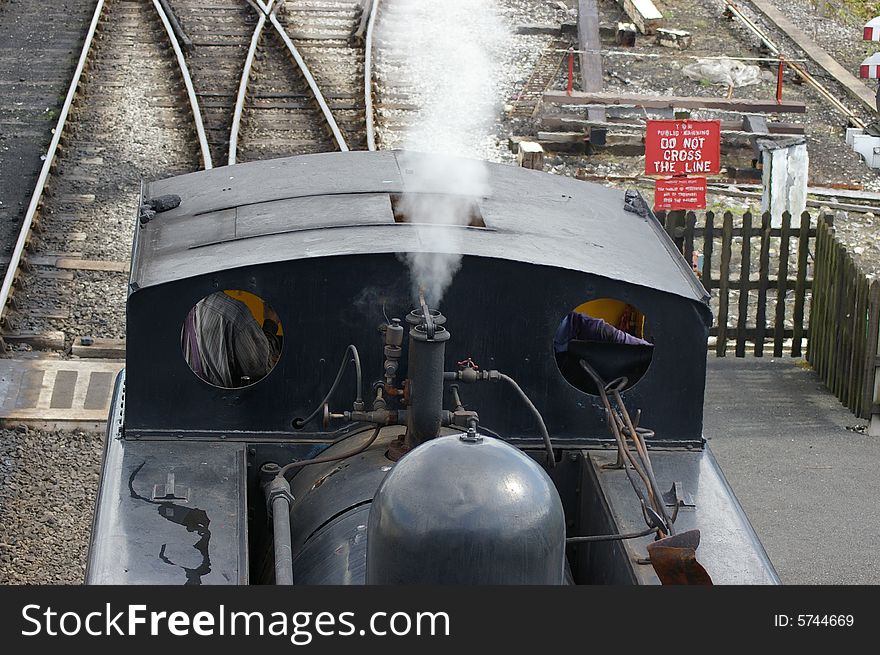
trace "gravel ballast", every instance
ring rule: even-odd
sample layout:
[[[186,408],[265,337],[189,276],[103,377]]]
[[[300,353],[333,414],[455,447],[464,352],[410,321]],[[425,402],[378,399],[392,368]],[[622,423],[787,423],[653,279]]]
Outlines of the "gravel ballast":
[[[78,584],[83,581],[88,544],[103,447],[103,435],[96,433],[34,430],[23,425],[16,429],[0,429],[0,584]]]

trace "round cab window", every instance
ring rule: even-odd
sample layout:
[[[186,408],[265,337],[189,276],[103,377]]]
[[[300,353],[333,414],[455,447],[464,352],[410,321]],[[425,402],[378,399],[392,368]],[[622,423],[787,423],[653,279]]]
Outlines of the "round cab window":
[[[588,394],[599,395],[599,385],[626,379],[623,389],[631,387],[637,383],[649,368],[653,354],[653,342],[647,318],[635,307],[620,300],[605,298],[584,303],[563,316],[554,337],[554,353],[560,372],[570,385]]]
[[[181,346],[185,360],[195,375],[208,383],[221,388],[240,388],[254,384],[266,376],[275,366],[280,356],[283,337],[283,331],[277,314],[260,296],[240,290],[225,290],[213,293],[200,300],[186,315],[181,332]]]

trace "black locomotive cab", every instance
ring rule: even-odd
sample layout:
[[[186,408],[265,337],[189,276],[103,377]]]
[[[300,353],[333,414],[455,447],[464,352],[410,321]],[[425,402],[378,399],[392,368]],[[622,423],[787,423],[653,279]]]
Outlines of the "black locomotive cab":
[[[514,167],[414,153],[385,151],[310,155],[231,166],[147,183],[143,190],[127,306],[127,361],[116,387],[86,576],[90,583],[234,584],[509,583],[778,583],[770,561],[702,438],[709,308],[707,294],[640,195]]]

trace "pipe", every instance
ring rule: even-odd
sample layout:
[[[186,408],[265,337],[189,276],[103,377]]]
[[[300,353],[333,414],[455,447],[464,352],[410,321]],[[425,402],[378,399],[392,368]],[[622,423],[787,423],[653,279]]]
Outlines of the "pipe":
[[[292,497],[289,484],[283,475],[278,475],[269,482],[268,491],[272,513],[274,541],[275,585],[293,585],[292,549],[291,540],[290,513],[290,504]]]
[[[573,92],[574,64],[574,49],[569,47],[568,54],[568,70],[567,91],[567,95],[571,96]]]
[[[429,326],[422,324],[412,326],[410,330],[408,368],[408,406],[406,442],[410,449],[438,436],[442,424],[443,410],[443,393],[445,346],[451,334],[442,326],[433,321],[433,336],[429,335]]]
[[[537,408],[514,379],[500,372],[497,377],[509,384],[518,394],[536,419],[547,453],[547,463],[550,468],[555,468],[556,464],[552,443],[545,423],[542,416]]]
[[[536,420],[546,449],[548,466],[555,469],[556,463],[552,443],[547,427],[540,412],[514,379],[494,369],[481,371],[469,366],[454,372],[444,372],[442,376],[444,381],[461,381],[467,383],[474,383],[480,381],[504,381],[514,389],[526,405]]]
[[[785,61],[784,57],[780,54],[778,64],[777,79],[776,100],[778,105],[782,103],[783,91],[784,77]]]
[[[362,373],[359,355],[357,348],[351,343],[347,348],[343,359],[341,363],[336,376],[327,394],[315,410],[304,419],[295,418],[292,423],[296,429],[301,429],[319,414],[335,393],[345,370],[350,361],[354,361],[356,376],[356,392],[355,409],[359,411],[364,409],[362,390]],[[351,358],[348,357],[351,352]]]
[[[287,483],[286,478],[287,472],[315,464],[326,463],[349,458],[359,454],[369,448],[378,437],[383,426],[377,425],[371,437],[361,446],[349,452],[337,455],[320,457],[295,461],[287,464],[278,471],[277,477]],[[286,488],[289,490],[289,483]]]

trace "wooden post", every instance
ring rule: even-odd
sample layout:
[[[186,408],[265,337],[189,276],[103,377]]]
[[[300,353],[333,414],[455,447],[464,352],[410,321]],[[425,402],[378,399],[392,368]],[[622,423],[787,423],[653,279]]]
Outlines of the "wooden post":
[[[696,227],[696,214],[692,211],[688,211],[685,216],[684,240],[683,249],[684,258],[688,263],[689,266],[693,267],[694,247],[694,235]]]
[[[581,78],[582,92],[602,92],[604,84],[599,21],[598,0],[578,0],[578,41],[581,52],[580,57]],[[588,107],[587,112],[588,120],[605,123],[607,117],[605,107]],[[597,128],[602,133],[605,128]]]
[[[786,300],[788,284],[788,270],[790,227],[790,221],[783,220],[781,230],[779,256],[779,265],[777,277],[776,308],[774,326],[774,357],[781,357],[783,353],[783,347],[785,330]],[[763,216],[768,217],[770,212],[765,212]]]
[[[834,367],[831,380],[831,391],[839,397],[840,393],[840,381],[841,371],[844,365],[843,360],[843,349],[844,341],[841,334],[845,310],[845,297],[846,293],[845,276],[845,265],[846,251],[842,243],[837,242],[835,246],[836,261],[835,272],[835,300],[834,323],[837,329],[837,336],[834,349]]]
[[[829,243],[828,286],[828,304],[826,314],[831,335],[834,334],[838,300],[838,277],[837,273],[838,253],[835,239]],[[836,352],[834,339],[829,338],[827,345],[827,358],[823,378],[827,387],[831,390],[832,386]]]
[[[841,334],[841,362],[838,386],[839,390],[838,397],[844,405],[851,409],[850,404],[850,387],[852,367],[854,310],[855,306],[855,291],[854,287],[856,272],[855,266],[851,253],[846,252],[845,263],[843,269],[844,291],[840,324]]]
[[[544,150],[540,143],[529,141],[521,141],[518,145],[518,151],[517,158],[519,166],[526,168],[537,170],[543,170],[544,160]]]
[[[824,313],[823,307],[825,299],[824,293],[825,257],[824,251],[825,239],[828,228],[826,222],[826,214],[823,212],[818,215],[815,242],[814,269],[811,297],[811,305],[806,358],[813,368],[818,371],[821,364],[822,346],[825,332]]]
[[[861,271],[857,271],[857,281],[855,319],[856,338],[851,367],[854,371],[852,390],[853,405],[852,410],[857,416],[864,417],[867,409],[864,403],[864,389],[866,377],[865,365],[867,354],[871,350],[867,346],[867,330],[869,321],[868,302],[868,294],[869,286],[867,278]]]
[[[802,340],[804,333],[804,310],[806,290],[806,275],[809,238],[810,216],[808,212],[804,212],[801,216],[798,249],[798,268],[795,292],[795,301],[793,323],[794,329],[792,347],[792,357],[802,357]]]
[[[764,342],[766,334],[766,314],[767,292],[769,284],[769,261],[771,218],[769,212],[765,212],[762,216],[760,253],[759,262],[758,301],[756,316],[756,332],[754,348],[754,356],[763,357]]]
[[[581,51],[580,58],[582,85],[582,90],[588,92],[600,92],[603,88],[603,75],[601,51],[598,4],[597,0],[578,0],[578,39]]]
[[[860,289],[859,281],[862,275],[851,256],[849,260],[851,277],[850,282],[848,327],[849,339],[848,360],[846,374],[846,405],[850,410],[855,412],[858,404],[858,398],[861,394],[861,389],[858,384],[861,361],[858,356],[860,350],[859,345],[864,339],[864,330],[865,324],[864,315],[860,315],[859,293]]]
[[[674,210],[666,213],[665,220],[665,228],[668,234],[675,244],[678,251],[684,255],[685,212],[678,210]]]
[[[880,436],[880,368],[877,364],[880,353],[880,281],[874,280],[871,284],[868,297],[869,319],[867,339],[868,353],[869,357],[866,357],[866,371],[864,391],[864,399],[865,415],[870,417],[868,432],[870,436],[876,437]]]
[[[731,211],[726,211],[723,217],[719,287],[718,333],[716,347],[716,355],[722,357],[726,355],[728,310],[729,304],[729,287],[730,265],[733,229],[733,217]]]
[[[817,254],[816,271],[818,282],[814,280],[813,300],[819,302],[816,324],[821,330],[821,334],[817,340],[817,347],[814,367],[823,379],[830,362],[830,343],[834,334],[830,316],[832,280],[831,252],[834,241],[833,214],[826,212],[823,216],[823,226],[821,233],[817,233],[817,250],[822,254]],[[814,320],[811,315],[811,326]],[[819,240],[821,234],[821,243]]]
[[[750,276],[751,236],[752,216],[750,212],[745,212],[743,216],[742,233],[741,265],[740,278],[736,343],[735,352],[735,357],[745,357],[745,344],[747,328]]]
[[[714,213],[709,210],[706,214],[704,234],[703,253],[702,282],[705,289],[711,294],[712,287],[711,278],[711,261],[714,244]]]

